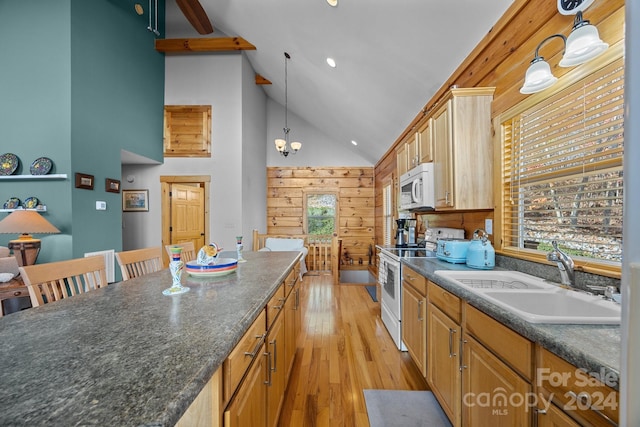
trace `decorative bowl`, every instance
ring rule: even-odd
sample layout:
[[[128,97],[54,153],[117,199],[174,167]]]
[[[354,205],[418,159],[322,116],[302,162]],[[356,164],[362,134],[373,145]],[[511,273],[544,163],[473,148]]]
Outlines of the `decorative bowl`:
[[[216,264],[210,265],[204,265],[200,264],[196,261],[190,261],[185,264],[185,269],[189,275],[199,277],[204,277],[219,276],[229,274],[235,272],[237,268],[237,260],[232,258],[218,258]]]

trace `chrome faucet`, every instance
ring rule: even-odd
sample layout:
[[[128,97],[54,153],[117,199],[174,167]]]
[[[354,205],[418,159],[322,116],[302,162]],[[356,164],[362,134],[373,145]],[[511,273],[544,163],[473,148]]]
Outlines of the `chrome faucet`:
[[[552,241],[553,250],[547,254],[547,260],[549,261],[556,262],[561,274],[561,284],[565,286],[571,287],[575,287],[574,263],[571,257],[567,254],[559,249],[558,246],[557,241]]]

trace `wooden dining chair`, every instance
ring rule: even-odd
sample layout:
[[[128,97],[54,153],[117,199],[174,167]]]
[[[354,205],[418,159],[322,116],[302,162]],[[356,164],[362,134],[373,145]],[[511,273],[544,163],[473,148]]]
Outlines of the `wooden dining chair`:
[[[117,261],[121,269],[123,281],[161,270],[163,267],[161,247],[154,247],[127,251],[119,252],[115,254]]]
[[[177,243],[173,244],[165,245],[165,249],[169,257],[169,260],[171,260],[171,252],[170,247],[181,247],[182,249],[181,256],[181,260],[186,263],[186,262],[191,261],[196,259],[196,255],[195,246],[191,240],[187,242]]]
[[[106,274],[105,259],[99,255],[90,257],[40,264],[19,267],[21,277],[28,288],[32,306],[35,307],[94,290],[108,285]]]

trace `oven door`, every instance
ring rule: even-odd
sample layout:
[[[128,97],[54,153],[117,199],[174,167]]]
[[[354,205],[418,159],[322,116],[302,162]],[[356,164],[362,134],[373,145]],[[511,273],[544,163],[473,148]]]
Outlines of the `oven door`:
[[[400,263],[401,262],[382,256],[380,257],[381,263],[379,276],[379,280],[381,287],[381,304],[385,305],[395,319],[400,320],[401,312]]]

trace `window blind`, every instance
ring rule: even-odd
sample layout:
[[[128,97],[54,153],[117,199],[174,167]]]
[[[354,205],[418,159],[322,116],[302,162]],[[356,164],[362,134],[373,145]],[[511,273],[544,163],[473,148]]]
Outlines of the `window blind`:
[[[503,248],[509,250],[531,249],[549,252],[551,240],[557,240],[562,248],[575,256],[619,263],[621,259],[622,240],[623,160],[623,120],[624,66],[623,59],[619,59],[502,123],[503,151]]]
[[[386,184],[383,189],[383,201],[384,233],[383,237],[385,246],[391,246],[392,223],[393,219],[392,206],[392,184]]]

